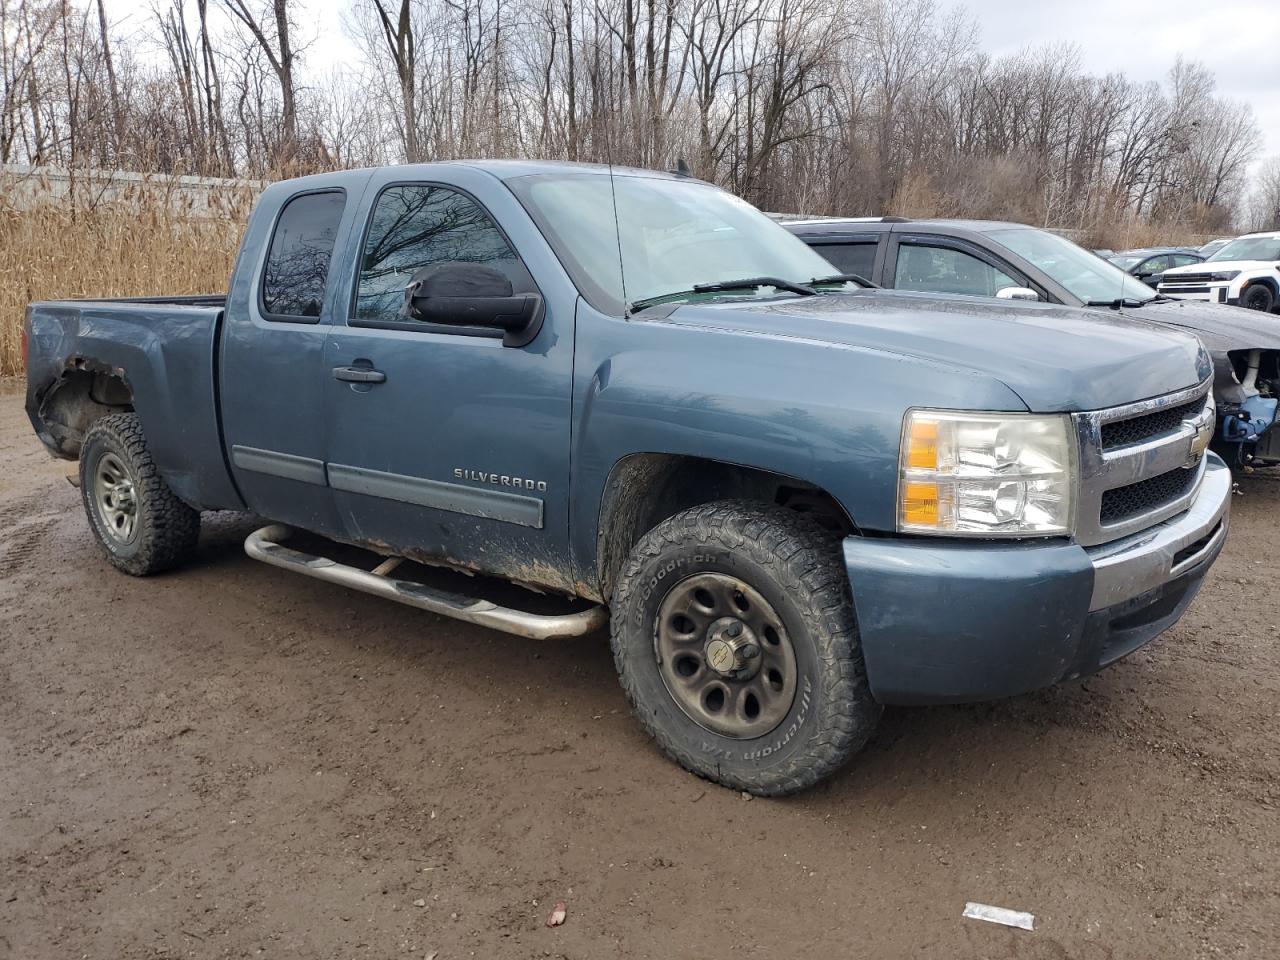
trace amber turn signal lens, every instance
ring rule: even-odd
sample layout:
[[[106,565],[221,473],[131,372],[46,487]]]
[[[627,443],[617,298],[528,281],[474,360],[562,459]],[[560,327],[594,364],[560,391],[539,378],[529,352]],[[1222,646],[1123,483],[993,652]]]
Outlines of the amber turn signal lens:
[[[938,484],[930,482],[906,482],[902,504],[902,518],[904,522],[915,525],[928,526],[937,526],[939,514]]]
[[[939,427],[937,421],[917,419],[912,421],[908,438],[907,465],[912,468],[933,470],[937,468],[938,438]]]

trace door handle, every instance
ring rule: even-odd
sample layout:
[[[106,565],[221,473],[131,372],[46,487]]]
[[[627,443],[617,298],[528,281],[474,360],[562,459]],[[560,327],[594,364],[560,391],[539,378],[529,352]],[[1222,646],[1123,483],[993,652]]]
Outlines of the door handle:
[[[332,374],[335,380],[356,383],[381,383],[386,381],[386,376],[384,372],[370,368],[351,366],[341,366],[332,369]]]

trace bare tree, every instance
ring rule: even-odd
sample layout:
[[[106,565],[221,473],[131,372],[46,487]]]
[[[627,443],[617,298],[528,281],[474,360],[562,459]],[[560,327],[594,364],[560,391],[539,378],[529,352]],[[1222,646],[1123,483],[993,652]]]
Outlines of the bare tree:
[[[1248,107],[1222,97],[1205,67],[1180,59],[1160,83],[1137,83],[1118,73],[1092,76],[1073,47],[1052,44],[997,59],[981,52],[973,17],[930,0],[354,0],[342,24],[358,51],[355,63],[304,76],[292,0],[153,0],[152,36],[117,34],[104,0],[0,0],[0,160],[36,163],[130,165],[137,169],[257,177],[358,164],[481,156],[524,155],[669,167],[685,157],[696,172],[769,208],[859,214],[898,212],[987,216],[1084,229],[1151,220],[1180,231],[1224,231],[1233,216],[1268,222],[1274,169],[1249,192],[1248,172],[1259,145],[1258,123]]]
[[[298,146],[298,132],[295,81],[295,52],[291,42],[288,0],[271,0],[268,10],[255,12],[249,8],[246,0],[222,0],[223,7],[251,34],[267,60],[278,82],[281,102],[281,117],[282,135],[276,148],[274,161],[286,164],[293,160]]]
[[[1249,200],[1248,227],[1255,231],[1271,231],[1280,230],[1280,156],[1273,156],[1261,165],[1257,173],[1252,193]]]
[[[411,0],[401,0],[399,11],[394,23],[382,0],[372,0],[377,13],[384,38],[396,72],[401,100],[401,130],[406,160],[412,163],[421,159],[418,137],[416,102],[416,71],[415,42],[411,12]]]

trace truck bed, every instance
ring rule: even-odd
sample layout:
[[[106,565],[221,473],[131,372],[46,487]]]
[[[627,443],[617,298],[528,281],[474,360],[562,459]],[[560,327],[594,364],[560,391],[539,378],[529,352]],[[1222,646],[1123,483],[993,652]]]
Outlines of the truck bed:
[[[26,409],[39,436],[54,456],[75,459],[86,424],[111,409],[134,409],[142,418],[148,444],[164,479],[179,497],[197,508],[237,508],[242,505],[226,466],[217,413],[217,347],[225,300],[223,295],[184,296],[44,301],[31,304],[26,315],[28,388]],[[123,378],[128,388],[104,393],[107,379]]]
[[[51,301],[59,303],[83,303],[87,302],[106,303],[190,306],[205,306],[224,307],[227,298],[226,294],[198,294],[192,295],[111,298],[80,298]]]

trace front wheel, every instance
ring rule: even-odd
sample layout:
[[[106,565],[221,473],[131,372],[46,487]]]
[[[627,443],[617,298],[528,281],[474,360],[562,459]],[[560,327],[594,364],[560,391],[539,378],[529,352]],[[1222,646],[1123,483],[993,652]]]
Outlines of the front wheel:
[[[1254,283],[1247,287],[1241,299],[1241,305],[1246,308],[1266,312],[1270,312],[1274,306],[1275,298],[1271,290],[1264,283]]]
[[[87,432],[80,453],[80,489],[89,524],[111,563],[128,574],[142,576],[170,569],[187,557],[197,545],[200,514],[177,497],[163,480],[147,448],[138,415],[120,412],[97,420]]]
[[[698,776],[757,795],[784,795],[806,788],[835,771],[868,740],[882,711],[868,689],[850,593],[836,538],[806,517],[790,510],[752,502],[726,501],[692,508],[663,522],[640,540],[623,567],[612,604],[612,647],[622,686],[639,721],[667,755]]]

